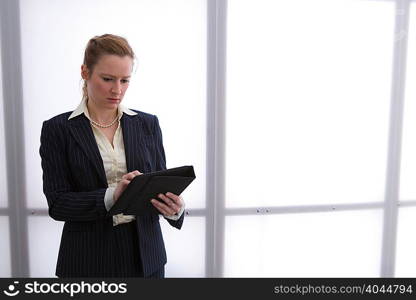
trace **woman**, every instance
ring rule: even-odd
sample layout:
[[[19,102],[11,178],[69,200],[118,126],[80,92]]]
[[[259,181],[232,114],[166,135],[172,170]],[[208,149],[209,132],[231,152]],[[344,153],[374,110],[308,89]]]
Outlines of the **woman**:
[[[140,111],[128,109],[120,105],[128,87],[133,66],[134,54],[126,39],[115,35],[106,34],[92,38],[87,45],[81,70],[81,75],[84,81],[83,98],[80,104],[74,111],[61,114],[43,122],[40,151],[43,173],[43,190],[48,202],[49,214],[53,219],[65,222],[63,229],[56,270],[57,277],[142,277],[163,278],[166,254],[158,214],[152,214],[141,216],[120,215],[110,216],[106,213],[118,199],[132,179],[141,174],[166,169],[165,156],[162,140],[162,136],[157,117]],[[184,217],[184,203],[182,198],[171,193],[157,195],[164,203],[151,199],[153,204],[172,226],[181,229]]]

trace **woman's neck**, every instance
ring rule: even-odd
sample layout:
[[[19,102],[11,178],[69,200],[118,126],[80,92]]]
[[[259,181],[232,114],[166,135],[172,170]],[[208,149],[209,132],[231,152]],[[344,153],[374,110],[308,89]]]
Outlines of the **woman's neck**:
[[[98,107],[94,105],[93,101],[88,101],[87,99],[87,108],[90,116],[94,121],[104,125],[110,123],[116,118],[118,113],[118,109],[112,110],[99,109]]]

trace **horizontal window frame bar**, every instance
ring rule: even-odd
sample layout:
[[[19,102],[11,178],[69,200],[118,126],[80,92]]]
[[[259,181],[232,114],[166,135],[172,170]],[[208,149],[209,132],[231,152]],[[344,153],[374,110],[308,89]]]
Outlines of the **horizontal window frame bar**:
[[[246,207],[230,207],[225,209],[224,214],[225,216],[246,215],[262,215],[283,214],[306,213],[313,213],[337,211],[363,210],[374,209],[382,209],[384,206],[384,202],[369,202],[365,203],[349,203],[333,204],[311,205],[283,206],[268,206]],[[194,209],[186,209],[184,214],[188,217],[198,217],[202,216],[206,217],[208,213],[208,210],[204,208],[198,208]],[[48,209],[41,208],[39,209],[27,209],[27,216],[48,216]],[[410,207],[416,207],[416,200],[408,200],[406,201],[401,201],[396,205],[401,208]],[[0,208],[0,216],[8,215],[9,211],[7,208]]]

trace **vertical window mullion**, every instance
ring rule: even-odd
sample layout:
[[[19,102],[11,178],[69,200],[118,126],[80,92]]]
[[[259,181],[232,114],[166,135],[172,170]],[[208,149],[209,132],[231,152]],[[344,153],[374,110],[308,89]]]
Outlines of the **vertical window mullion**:
[[[4,109],[4,116],[6,155],[8,187],[8,202],[10,222],[11,263],[12,273],[12,277],[27,277],[29,274],[27,222],[25,185],[26,185],[23,174],[25,174],[25,165],[23,123],[23,104],[21,56],[20,18],[19,1],[9,0],[0,1],[0,10],[2,57],[2,62]]]
[[[397,233],[399,190],[399,182],[403,119],[405,78],[405,70],[407,55],[407,36],[409,20],[409,1],[405,0],[398,0],[396,4],[395,37],[392,79],[392,87],[390,113],[390,121],[388,151],[386,179],[386,184],[384,208],[383,240],[382,245],[381,268],[381,277],[393,277],[395,268],[395,260]]]
[[[207,217],[206,236],[207,240],[206,245],[206,277],[221,277],[223,273],[225,210],[224,186],[225,180],[225,112],[225,88],[226,36],[226,14],[227,0],[215,0],[213,1],[207,1],[207,11],[208,15],[207,34],[207,114],[207,194]]]

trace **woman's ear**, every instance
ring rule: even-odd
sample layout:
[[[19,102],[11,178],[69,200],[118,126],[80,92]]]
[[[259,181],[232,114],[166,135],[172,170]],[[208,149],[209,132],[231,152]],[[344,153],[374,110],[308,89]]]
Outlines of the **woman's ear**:
[[[89,71],[86,65],[84,64],[82,64],[81,67],[81,75],[84,80],[87,80],[89,77]]]

